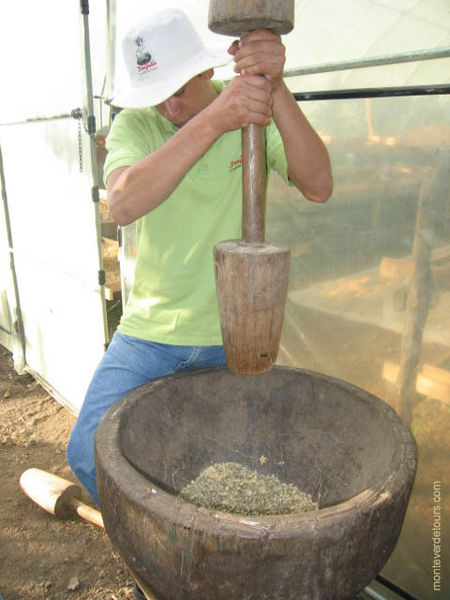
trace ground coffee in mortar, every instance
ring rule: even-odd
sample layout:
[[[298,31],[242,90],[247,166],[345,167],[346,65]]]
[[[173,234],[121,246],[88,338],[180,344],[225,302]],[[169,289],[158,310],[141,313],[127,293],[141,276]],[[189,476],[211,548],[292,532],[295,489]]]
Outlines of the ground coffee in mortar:
[[[237,463],[230,462],[214,464],[207,468],[193,481],[181,490],[180,495],[184,499],[199,506],[247,515],[275,515],[318,510],[318,505],[312,499],[310,495],[303,492],[292,484],[282,483],[275,475],[262,475],[257,472]]]

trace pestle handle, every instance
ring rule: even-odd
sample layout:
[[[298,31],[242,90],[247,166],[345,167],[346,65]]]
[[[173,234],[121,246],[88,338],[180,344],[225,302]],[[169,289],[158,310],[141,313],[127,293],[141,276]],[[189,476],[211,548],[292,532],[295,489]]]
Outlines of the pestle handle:
[[[280,35],[288,33],[294,28],[295,0],[209,0],[208,23],[209,29],[214,32],[227,35],[244,37],[247,33],[256,29],[268,29]],[[242,242],[247,243],[265,243],[265,168],[263,148],[264,128],[255,124],[251,124],[242,129],[243,204],[242,227]]]
[[[247,243],[263,243],[265,239],[265,184],[264,161],[264,129],[261,125],[250,124],[241,130],[242,146],[242,195],[243,199],[242,210],[242,240]]]
[[[75,513],[81,518],[89,522],[102,528],[104,528],[103,518],[100,511],[84,503],[75,497],[71,497],[68,501],[68,504],[71,510]]]
[[[242,240],[246,243],[265,243],[265,185],[264,162],[264,127],[253,122],[241,129],[242,167]],[[248,33],[241,34],[241,39]]]

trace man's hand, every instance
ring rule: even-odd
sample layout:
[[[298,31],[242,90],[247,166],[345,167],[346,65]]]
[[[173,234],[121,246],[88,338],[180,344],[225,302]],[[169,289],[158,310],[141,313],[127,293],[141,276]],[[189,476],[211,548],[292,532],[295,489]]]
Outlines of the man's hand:
[[[273,103],[273,94],[282,85],[285,60],[285,49],[280,36],[267,30],[259,29],[248,34],[239,41],[233,42],[228,51],[234,56],[235,64],[234,70],[241,76],[233,78],[229,85],[207,109],[213,121],[219,129],[221,135],[226,132],[244,127],[251,123],[266,126],[271,122]]]
[[[272,103],[271,107],[272,117],[282,137],[288,165],[288,177],[307,198],[316,202],[324,202],[330,197],[333,187],[331,168],[327,150],[322,141],[303,114],[283,79],[283,73],[285,62],[285,49],[280,36],[267,30],[260,29],[252,32],[232,44],[228,51],[234,56],[236,72],[241,74],[236,79],[251,77],[270,83]]]
[[[251,32],[245,36],[239,41],[235,41],[229,48],[228,52],[234,56],[235,65],[234,70],[242,75],[264,75],[271,83],[274,92],[282,81],[285,62],[285,48],[281,41],[281,37],[273,32],[266,30],[260,29]]]
[[[273,100],[272,99],[270,82],[263,77],[252,75],[242,75],[232,79],[230,83],[205,110],[220,135],[224,133],[244,127],[251,123],[267,126],[271,121]]]

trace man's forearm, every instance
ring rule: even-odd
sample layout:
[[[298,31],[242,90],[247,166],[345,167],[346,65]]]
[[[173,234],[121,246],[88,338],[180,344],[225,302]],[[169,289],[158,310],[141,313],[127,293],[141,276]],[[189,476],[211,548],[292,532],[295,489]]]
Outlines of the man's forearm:
[[[277,87],[273,94],[273,117],[282,137],[288,165],[288,174],[290,179],[303,194],[310,200],[317,202],[325,202],[331,195],[333,186],[330,162],[327,149],[298,106],[294,97],[283,81]]]
[[[168,198],[188,171],[217,139],[218,134],[210,120],[200,113],[187,123],[159,149],[144,157],[128,168],[119,169],[110,175],[107,186],[109,207],[112,216],[119,225],[127,225],[151,211]]]

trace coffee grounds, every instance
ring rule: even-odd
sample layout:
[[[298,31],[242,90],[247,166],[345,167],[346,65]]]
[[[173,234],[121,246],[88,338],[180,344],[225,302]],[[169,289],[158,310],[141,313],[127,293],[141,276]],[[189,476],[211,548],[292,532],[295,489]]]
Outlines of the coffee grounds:
[[[207,468],[194,480],[181,490],[180,496],[187,501],[202,507],[246,515],[276,515],[310,511],[318,509],[318,504],[312,500],[310,495],[300,490],[292,484],[283,483],[274,475],[263,475],[242,465],[232,462],[214,464]]]

